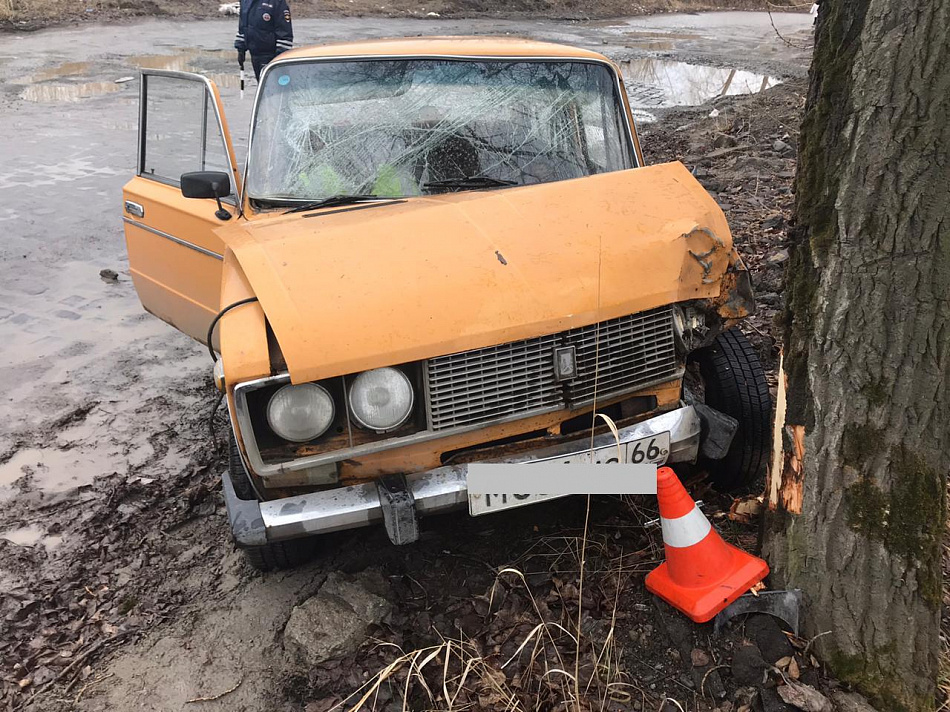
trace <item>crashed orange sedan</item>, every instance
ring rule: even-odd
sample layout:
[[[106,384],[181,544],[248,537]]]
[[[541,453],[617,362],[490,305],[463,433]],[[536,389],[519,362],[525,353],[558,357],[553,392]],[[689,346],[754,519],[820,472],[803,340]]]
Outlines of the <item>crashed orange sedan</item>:
[[[258,569],[293,566],[310,552],[312,535],[382,522],[395,544],[416,539],[421,515],[461,508],[479,516],[544,499],[543,495],[468,496],[467,471],[470,462],[600,462],[619,457],[615,436],[592,418],[601,412],[617,423],[622,457],[633,463],[700,463],[721,488],[738,488],[761,474],[768,451],[770,399],[761,366],[735,323],[753,310],[750,282],[721,209],[681,163],[645,165],[619,68],[596,52],[540,42],[487,38],[434,38],[359,42],[289,51],[266,67],[257,93],[244,166],[239,168],[216,86],[203,75],[152,70],[142,72],[138,173],[124,188],[124,226],[133,281],[145,309],[209,347],[217,386],[226,394],[233,434],[223,492],[235,541]]]

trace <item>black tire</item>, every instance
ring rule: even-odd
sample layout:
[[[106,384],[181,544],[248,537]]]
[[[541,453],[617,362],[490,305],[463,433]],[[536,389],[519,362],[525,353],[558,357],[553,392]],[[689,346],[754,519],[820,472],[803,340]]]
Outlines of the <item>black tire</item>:
[[[264,572],[275,570],[293,569],[312,559],[315,549],[312,538],[306,538],[270,543],[263,546],[243,548],[244,555],[249,564],[256,570]]]
[[[279,569],[288,569],[296,567],[312,558],[315,549],[313,537],[275,542],[261,546],[242,548],[246,559],[253,568],[263,572]],[[259,498],[253,487],[250,477],[242,461],[233,432],[230,434],[229,451],[229,474],[235,493],[239,499],[257,501]]]
[[[238,498],[243,500],[252,501],[256,501],[260,499],[253,487],[250,477],[243,463],[237,443],[233,432],[229,432],[229,473],[233,488]]]
[[[705,404],[738,420],[739,426],[728,453],[720,460],[704,459],[701,463],[709,473],[714,486],[721,491],[733,491],[750,486],[764,475],[771,453],[771,421],[772,401],[764,371],[754,348],[742,332],[734,328],[720,334],[711,345],[694,353],[692,358],[698,363],[705,388]]]

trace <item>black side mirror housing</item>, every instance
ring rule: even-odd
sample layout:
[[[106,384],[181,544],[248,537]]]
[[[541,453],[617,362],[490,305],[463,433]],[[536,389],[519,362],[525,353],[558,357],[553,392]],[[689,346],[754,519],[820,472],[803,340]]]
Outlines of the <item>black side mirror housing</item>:
[[[180,176],[180,186],[182,195],[187,198],[204,199],[216,199],[218,209],[215,214],[220,220],[227,220],[232,217],[230,212],[224,209],[221,203],[221,198],[229,195],[231,191],[230,176],[224,172],[213,171],[185,172]]]
[[[193,172],[183,173],[180,178],[181,191],[184,197],[200,199],[221,198],[231,194],[230,176],[226,172],[207,171],[200,172]]]

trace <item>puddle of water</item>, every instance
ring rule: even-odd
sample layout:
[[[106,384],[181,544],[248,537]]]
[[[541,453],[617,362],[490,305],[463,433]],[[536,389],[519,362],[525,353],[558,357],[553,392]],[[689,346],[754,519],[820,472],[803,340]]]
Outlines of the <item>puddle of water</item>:
[[[90,82],[86,83],[66,84],[35,84],[26,88],[21,95],[23,99],[33,102],[76,102],[90,97],[118,91],[123,87],[112,82]]]
[[[682,33],[654,31],[636,31],[627,33],[626,36],[633,38],[664,39],[675,40],[685,40],[698,39],[703,36],[695,33]]]
[[[31,486],[46,492],[60,492],[91,483],[96,476],[113,472],[117,469],[106,453],[89,452],[78,448],[67,450],[44,450],[31,448],[18,451],[14,456],[0,467],[0,500],[9,498],[15,491],[13,486],[16,481],[27,475],[31,475]]]
[[[230,60],[233,52],[222,50],[201,50],[187,49],[173,55],[146,55],[133,57],[129,60],[132,65],[141,69],[154,69],[180,71],[200,71],[203,64],[209,60],[222,61]],[[211,73],[204,72],[219,88],[239,88],[239,76],[237,72],[229,74]]]
[[[69,62],[41,70],[18,83],[30,85],[20,94],[24,100],[35,102],[75,102],[94,96],[120,91],[127,82],[106,81],[65,83],[45,83],[53,80],[98,74],[103,70],[89,62]],[[201,68],[202,64],[212,60],[225,61],[234,53],[224,50],[216,50],[184,48],[175,54],[140,55],[126,59],[126,66],[142,69],[154,69],[178,71],[194,71]],[[238,87],[239,80],[236,74],[210,75],[218,85],[224,87]]]
[[[91,62],[68,62],[55,67],[45,69],[33,75],[30,79],[31,82],[35,82],[46,81],[65,77],[89,74],[92,67]]]
[[[624,43],[626,47],[655,51],[669,51],[676,48],[678,41],[684,41],[701,39],[701,35],[690,33],[670,33],[650,31],[639,31],[635,32],[624,33]]]
[[[671,40],[657,40],[647,40],[627,41],[623,44],[629,48],[651,51],[672,51],[675,47],[675,42]]]
[[[24,527],[12,529],[0,533],[0,539],[4,539],[18,546],[33,546],[37,544],[41,544],[48,550],[52,550],[61,544],[63,540],[63,536],[53,535],[46,535],[44,530],[35,524]]]
[[[133,56],[128,60],[131,65],[140,68],[180,71],[192,71],[199,60],[227,60],[232,56],[233,52],[222,50],[185,49],[175,54]]]
[[[776,78],[742,70],[689,64],[684,62],[647,58],[622,61],[621,66],[631,104],[635,108],[645,109],[687,105],[699,105],[719,96],[757,93],[782,82]]]
[[[154,69],[174,71],[184,71],[190,67],[191,58],[184,54],[180,55],[147,55],[134,57],[129,60],[131,65],[139,68],[148,69]]]

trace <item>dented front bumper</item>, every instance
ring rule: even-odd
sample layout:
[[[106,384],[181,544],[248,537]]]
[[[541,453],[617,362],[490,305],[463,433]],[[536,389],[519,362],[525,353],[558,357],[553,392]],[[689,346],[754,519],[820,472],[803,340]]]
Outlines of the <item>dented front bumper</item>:
[[[390,537],[399,544],[402,536],[396,531],[384,503],[391,500],[391,493],[378,483],[368,483],[262,502],[237,499],[228,473],[223,474],[224,495],[233,535],[238,545],[246,547],[261,546],[268,543],[365,526],[385,520]],[[426,515],[464,508],[468,501],[466,464],[456,464],[407,475],[404,480],[415,515]],[[666,462],[694,462],[700,451],[701,417],[692,406],[685,406],[618,430],[621,443],[668,432],[670,436],[670,453]],[[585,436],[577,440],[523,454],[515,458],[506,458],[503,462],[524,462],[585,452],[591,448],[591,440]],[[593,448],[608,446],[615,442],[613,435],[607,432],[594,438]]]

